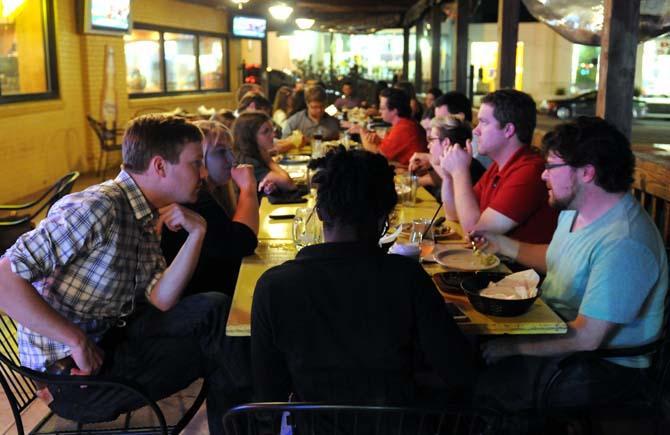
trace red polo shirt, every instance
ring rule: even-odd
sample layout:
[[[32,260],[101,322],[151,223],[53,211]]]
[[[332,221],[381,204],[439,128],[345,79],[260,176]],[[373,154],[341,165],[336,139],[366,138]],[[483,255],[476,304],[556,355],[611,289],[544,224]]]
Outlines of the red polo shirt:
[[[394,161],[407,166],[414,152],[427,152],[427,147],[425,131],[416,121],[406,118],[400,118],[396,124],[392,126],[380,144],[379,151],[390,161]]]
[[[529,147],[525,146],[516,152],[500,171],[495,161],[489,168],[475,186],[474,191],[479,203],[480,213],[489,207],[517,222],[519,225],[505,235],[520,241],[531,243],[549,243],[557,224],[558,211],[548,206],[548,194],[545,183],[541,179],[541,175],[544,170],[544,159]]]

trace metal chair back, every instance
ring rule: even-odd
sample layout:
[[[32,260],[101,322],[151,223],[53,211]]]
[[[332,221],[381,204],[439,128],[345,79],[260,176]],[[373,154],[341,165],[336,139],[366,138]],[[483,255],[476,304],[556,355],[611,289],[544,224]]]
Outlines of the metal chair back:
[[[17,433],[23,435],[25,432],[21,414],[36,398],[37,390],[35,382],[58,385],[78,385],[90,388],[108,388],[135,395],[145,405],[157,424],[133,424],[130,411],[124,416],[102,428],[97,424],[91,424],[89,428],[84,428],[84,424],[78,422],[75,429],[70,430],[53,423],[54,419],[65,420],[50,413],[41,420],[30,433],[35,434],[97,433],[172,434],[179,434],[195,415],[205,399],[207,389],[204,383],[198,395],[174,425],[167,425],[165,416],[156,402],[152,400],[140,385],[130,380],[98,376],[70,376],[45,374],[21,366],[19,361],[16,323],[9,317],[3,314],[0,321],[0,383],[5,393],[14,417]]]
[[[459,433],[496,433],[501,421],[501,415],[493,410],[452,408],[433,409],[392,406],[369,406],[303,403],[251,403],[233,408],[224,417],[225,435],[251,435],[282,434],[302,435],[321,434],[346,435],[429,434],[433,435]]]

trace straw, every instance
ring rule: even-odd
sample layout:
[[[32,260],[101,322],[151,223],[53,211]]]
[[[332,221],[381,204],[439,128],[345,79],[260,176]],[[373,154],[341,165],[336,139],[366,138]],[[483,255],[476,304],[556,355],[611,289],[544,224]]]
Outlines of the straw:
[[[423,240],[428,232],[431,228],[436,218],[442,207],[442,203],[439,203],[437,208],[429,224],[422,234],[422,236],[421,240]]]

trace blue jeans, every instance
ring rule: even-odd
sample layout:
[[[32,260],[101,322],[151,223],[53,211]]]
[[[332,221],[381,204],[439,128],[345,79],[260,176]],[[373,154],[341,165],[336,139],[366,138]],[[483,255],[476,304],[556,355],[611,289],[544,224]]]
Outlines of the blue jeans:
[[[225,337],[225,326],[230,305],[230,297],[220,293],[202,293],[185,298],[169,311],[163,312],[147,304],[138,307],[125,328],[113,328],[99,344],[106,354],[100,375],[118,377],[136,382],[143,387],[151,399],[157,401],[183,389],[199,378],[203,378],[208,385],[207,406],[210,433],[223,433],[222,418],[228,408],[250,400],[251,392],[249,338]],[[122,413],[140,407],[143,403],[127,392],[106,388],[50,386],[54,401],[49,405],[55,413],[64,417],[84,422],[112,420]]]

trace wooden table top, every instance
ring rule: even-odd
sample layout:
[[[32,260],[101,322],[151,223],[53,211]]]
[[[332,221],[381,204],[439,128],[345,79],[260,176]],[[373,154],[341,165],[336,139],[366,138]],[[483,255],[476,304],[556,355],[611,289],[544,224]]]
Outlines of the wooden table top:
[[[264,197],[260,209],[260,220],[259,243],[254,255],[243,258],[226,328],[226,334],[230,336],[250,336],[250,326],[251,306],[256,282],[267,269],[294,258],[298,252],[292,240],[292,219],[270,219],[269,214],[294,214],[297,208],[307,206],[307,204],[285,205],[272,205]],[[465,334],[558,334],[567,332],[567,325],[539,298],[527,313],[521,316],[507,318],[484,315],[474,310],[465,296],[443,295],[447,301],[454,302],[468,317],[470,321],[458,323]],[[399,213],[399,222],[409,222],[417,218],[431,218],[439,204],[423,189],[419,189],[417,203],[412,206],[401,206]],[[465,247],[463,238],[457,236],[436,245],[435,251]],[[449,270],[438,264],[424,264],[425,270],[431,275]],[[446,222],[459,234],[463,234],[460,225],[455,222]],[[500,264],[495,270],[509,272],[505,265]]]

